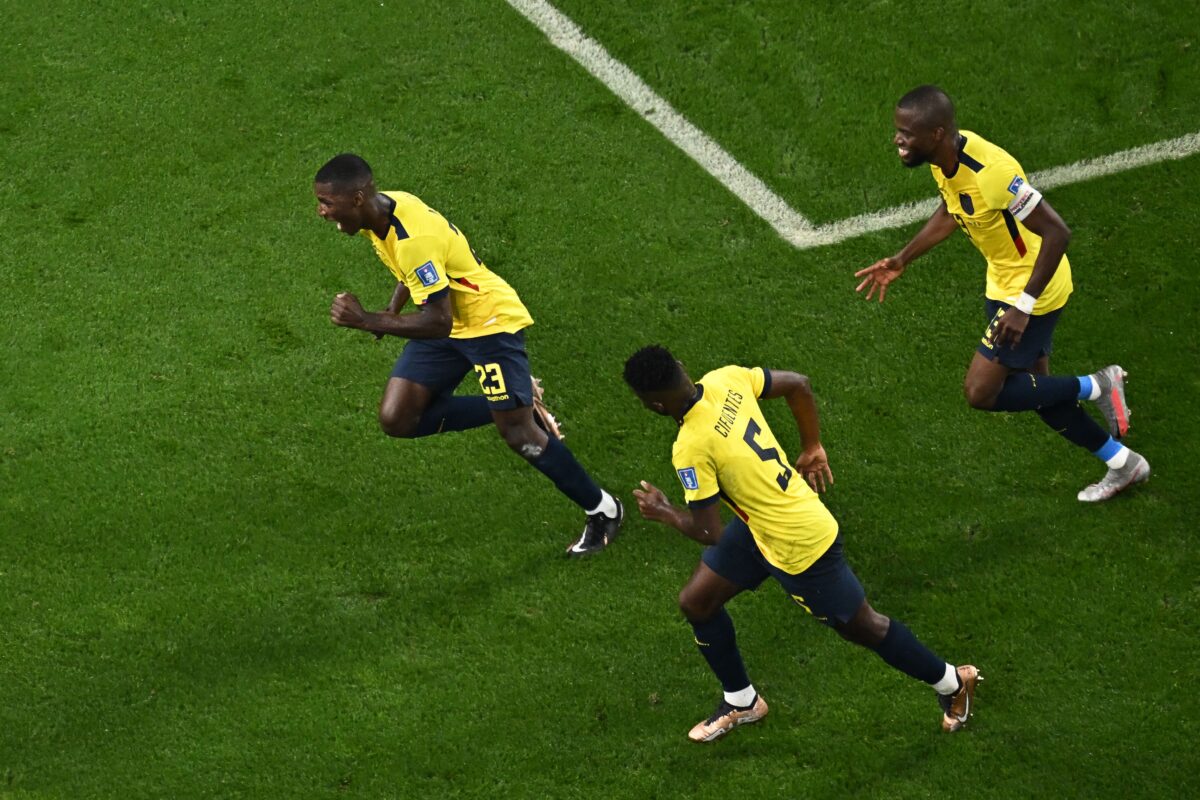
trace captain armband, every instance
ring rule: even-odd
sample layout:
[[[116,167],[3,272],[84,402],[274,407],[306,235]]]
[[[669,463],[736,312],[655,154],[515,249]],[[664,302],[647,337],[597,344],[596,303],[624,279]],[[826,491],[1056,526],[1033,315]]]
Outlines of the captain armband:
[[[1008,210],[1017,221],[1025,220],[1042,199],[1042,194],[1018,176],[1013,179],[1008,188],[1013,197],[1008,206]]]

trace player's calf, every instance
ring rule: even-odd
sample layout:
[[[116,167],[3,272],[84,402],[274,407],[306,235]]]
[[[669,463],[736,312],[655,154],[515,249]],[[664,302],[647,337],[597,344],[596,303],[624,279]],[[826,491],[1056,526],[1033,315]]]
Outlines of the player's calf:
[[[530,463],[536,464],[546,452],[549,436],[534,423],[531,407],[519,407],[515,409],[500,411],[493,414],[494,423],[499,434],[509,448]]]
[[[495,412],[493,416],[498,430],[508,446],[524,458],[534,467],[552,480],[557,488],[586,512],[588,518],[583,532],[567,549],[568,556],[588,555],[602,550],[615,539],[623,521],[623,509],[620,501],[597,486],[564,443],[541,429],[534,421],[532,407],[526,406],[515,409]]]

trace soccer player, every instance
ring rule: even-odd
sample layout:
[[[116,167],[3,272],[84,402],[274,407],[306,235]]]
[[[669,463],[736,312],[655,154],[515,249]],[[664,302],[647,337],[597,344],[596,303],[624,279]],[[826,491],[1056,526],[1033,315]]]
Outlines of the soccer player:
[[[411,193],[377,191],[370,166],[356,154],[341,154],[328,161],[316,174],[314,184],[320,217],[335,223],[341,232],[366,238],[398,282],[390,303],[384,311],[367,313],[353,293],[338,293],[331,306],[331,320],[335,325],[409,339],[390,374],[380,405],[379,422],[384,432],[393,437],[414,438],[494,424],[507,445],[554,482],[555,486],[588,514],[583,534],[566,549],[571,557],[600,552],[616,536],[624,515],[621,501],[599,488],[560,439],[557,423],[541,403],[541,388],[530,376],[523,331],[534,322],[514,290],[476,256],[461,231]],[[483,396],[454,396],[453,391],[471,369],[476,373]],[[411,298],[415,311],[398,313]]]
[[[659,345],[638,350],[625,364],[624,377],[644,406],[679,423],[672,459],[687,502],[686,510],[672,505],[661,490],[643,480],[634,494],[643,517],[671,526],[707,547],[693,575],[679,595],[680,608],[693,629],[698,648],[723,687],[724,696],[712,715],[696,724],[688,734],[691,741],[711,742],[739,725],[760,721],[769,709],[749,679],[736,643],[733,621],[723,606],[742,590],[754,590],[768,577],[773,577],[803,609],[847,640],[873,650],[889,665],[933,686],[941,702],[943,731],[956,732],[967,722],[979,673],[975,665],[952,666],[931,652],[900,622],[877,613],[866,600],[864,590],[844,558],[839,527],[814,490],[821,491],[834,480],[819,435],[818,414],[808,378],[793,372],[727,366],[708,373],[695,385],[671,353]],[[802,447],[794,472],[761,411],[758,399],[785,398],[799,430]],[[736,515],[723,526],[717,500],[723,500]]]
[[[971,131],[958,130],[952,100],[938,86],[924,85],[904,95],[895,109],[895,143],[901,163],[911,168],[928,162],[943,200],[928,222],[901,251],[855,273],[868,300],[877,292],[882,303],[889,285],[903,274],[909,264],[960,228],[987,260],[986,299],[987,326],[965,377],[964,392],[970,407],[990,411],[1035,411],[1055,432],[1101,459],[1108,467],[1105,477],[1077,493],[1081,502],[1103,502],[1133,484],[1147,481],[1151,470],[1145,458],[1116,441],[1127,433],[1129,416],[1124,389],[1125,370],[1114,364],[1084,377],[1050,375],[1049,366],[1053,330],[1073,288],[1066,251],[1071,232],[1043,195],[1028,183],[1023,169],[1010,154]],[[1094,402],[1108,422],[1107,433],[1079,406],[1081,399]]]

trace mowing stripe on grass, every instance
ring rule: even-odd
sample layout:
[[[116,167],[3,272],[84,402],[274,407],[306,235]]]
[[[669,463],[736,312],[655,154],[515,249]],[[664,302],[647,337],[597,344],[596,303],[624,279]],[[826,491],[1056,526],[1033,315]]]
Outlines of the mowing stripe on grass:
[[[871,232],[900,227],[925,219],[936,209],[939,199],[931,198],[816,226],[797,212],[711,139],[675,110],[626,66],[612,57],[599,43],[585,35],[577,25],[545,0],[505,0],[511,6],[542,31],[555,46],[567,53],[775,229],[780,236],[800,250],[829,245]],[[1200,152],[1200,131],[1172,139],[1033,173],[1029,182],[1043,190],[1063,186],[1168,160],[1180,159]]]
[[[716,179],[770,225],[786,240],[794,243],[805,240],[813,226],[719,145],[680,114],[625,65],[613,58],[599,43],[585,35],[576,24],[545,0],[505,0],[515,9],[542,31],[554,45],[569,55]]]

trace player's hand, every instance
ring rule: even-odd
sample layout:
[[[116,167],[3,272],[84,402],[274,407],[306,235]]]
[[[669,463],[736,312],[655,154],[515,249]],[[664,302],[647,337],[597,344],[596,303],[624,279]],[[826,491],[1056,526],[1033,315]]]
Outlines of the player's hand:
[[[877,290],[880,304],[884,301],[888,285],[894,281],[902,275],[906,267],[899,259],[893,256],[882,259],[868,267],[856,272],[854,277],[863,277],[862,281],[856,288],[856,292],[861,292],[865,287],[867,290],[866,300],[870,300]]]
[[[347,292],[336,294],[330,312],[331,321],[338,326],[356,328],[364,328],[366,320],[366,313],[361,304],[354,294]]]
[[[824,449],[820,444],[803,451],[796,461],[796,468],[814,491],[821,492],[834,483],[834,479]]]
[[[640,481],[641,489],[632,490],[637,503],[639,511],[644,518],[654,521],[668,523],[675,510],[671,503],[662,491],[647,481]]]
[[[996,341],[998,347],[1015,347],[1020,343],[1031,316],[1015,308],[1008,308],[1002,316],[998,319],[996,327]]]

